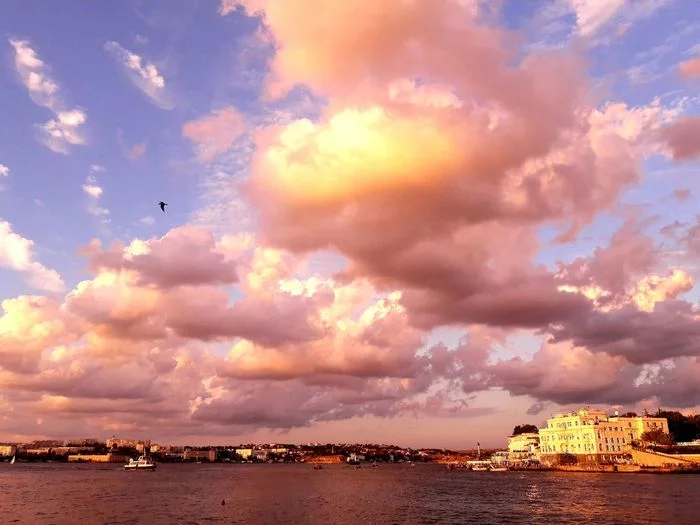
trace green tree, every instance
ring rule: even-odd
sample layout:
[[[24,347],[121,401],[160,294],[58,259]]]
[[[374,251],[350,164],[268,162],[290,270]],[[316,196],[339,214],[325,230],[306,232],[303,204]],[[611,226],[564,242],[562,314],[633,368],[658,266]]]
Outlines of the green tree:
[[[530,424],[524,424],[522,425],[518,425],[514,427],[512,434],[513,436],[522,434],[527,433],[538,433],[539,430],[537,426]]]

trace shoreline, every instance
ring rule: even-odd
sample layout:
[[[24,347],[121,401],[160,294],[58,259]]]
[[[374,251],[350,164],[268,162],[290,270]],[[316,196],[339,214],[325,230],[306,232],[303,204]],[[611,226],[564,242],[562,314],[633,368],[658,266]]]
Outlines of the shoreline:
[[[558,466],[522,467],[509,467],[507,471],[523,473],[528,472],[549,472],[629,474],[700,474],[700,466],[687,468],[683,467],[649,467],[637,465],[562,465]],[[250,465],[302,465],[312,467],[315,463],[327,465],[344,465],[346,462],[324,461],[284,462],[276,463],[254,462],[227,462],[217,461],[213,462],[205,461],[200,462],[188,461],[184,462],[158,462],[159,465]],[[91,460],[73,461],[39,461],[19,461],[15,464],[30,464],[83,465],[117,465],[122,466],[122,462],[112,461],[108,462]],[[396,467],[407,466],[400,462],[390,463],[378,462],[378,465],[383,466],[391,465]],[[443,463],[431,462],[421,462],[415,464],[439,466],[443,466]],[[472,472],[470,468],[463,466],[457,466],[452,469],[457,471],[464,470]],[[360,464],[362,469],[369,469],[373,462],[364,462]]]

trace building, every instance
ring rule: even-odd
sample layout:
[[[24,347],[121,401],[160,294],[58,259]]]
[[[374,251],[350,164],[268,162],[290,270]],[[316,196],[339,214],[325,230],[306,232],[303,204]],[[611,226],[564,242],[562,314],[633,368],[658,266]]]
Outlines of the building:
[[[640,440],[643,433],[654,430],[668,431],[667,419],[643,416],[631,417],[620,417],[617,412],[609,418],[603,411],[583,408],[575,412],[558,414],[547,421],[547,426],[539,431],[541,457],[543,462],[552,464],[564,461],[577,462],[618,462],[624,454],[629,453],[633,442]]]
[[[97,454],[75,455],[68,455],[67,458],[68,462],[78,462],[101,463],[127,463],[131,458],[126,455],[107,453],[109,454]]]
[[[235,450],[235,453],[243,459],[247,460],[250,459],[253,454],[254,450],[251,448],[239,448]]]
[[[124,439],[114,437],[107,440],[106,443],[107,448],[113,449],[114,448],[132,448],[136,449],[140,447],[143,451],[144,444],[146,447],[150,447],[150,440]]]
[[[0,457],[11,456],[13,456],[16,452],[16,446],[14,445],[0,445]]]
[[[515,435],[509,437],[508,450],[508,459],[512,462],[519,462],[538,458],[540,449],[540,435],[537,433],[524,433]]]
[[[191,459],[201,460],[203,459],[212,462],[216,461],[217,457],[217,450],[188,450],[190,449],[184,451],[183,456],[183,460],[193,460]]]

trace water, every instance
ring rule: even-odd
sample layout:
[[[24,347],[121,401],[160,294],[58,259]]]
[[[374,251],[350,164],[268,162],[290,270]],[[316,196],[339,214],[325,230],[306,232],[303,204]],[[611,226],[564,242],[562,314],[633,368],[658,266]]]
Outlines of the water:
[[[355,469],[340,465],[328,465],[316,472],[311,465],[160,464],[156,472],[125,472],[116,465],[16,464],[0,463],[0,522],[28,524],[210,524],[379,524],[579,524],[696,524],[700,511],[700,475],[613,474],[533,472],[488,472],[450,471],[440,465],[382,465],[376,469]]]

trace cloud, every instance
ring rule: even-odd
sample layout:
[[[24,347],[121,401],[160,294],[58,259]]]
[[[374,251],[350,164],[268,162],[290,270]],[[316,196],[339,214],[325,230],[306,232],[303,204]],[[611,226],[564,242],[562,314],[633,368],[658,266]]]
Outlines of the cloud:
[[[682,76],[687,79],[692,79],[700,77],[700,56],[692,59],[686,60],[679,64],[679,71]]]
[[[138,143],[131,147],[132,148],[128,151],[127,158],[132,161],[137,160],[145,155],[147,146],[145,142],[141,142],[143,143]]]
[[[210,115],[199,120],[187,122],[182,129],[182,136],[198,145],[200,162],[205,163],[211,162],[217,156],[229,149],[245,130],[245,119],[232,105],[222,109],[215,111]]]
[[[53,151],[57,153],[68,154],[71,145],[86,145],[86,137],[82,128],[87,121],[87,116],[84,110],[80,108],[68,109],[62,98],[58,84],[51,78],[48,67],[39,57],[28,41],[11,39],[9,41],[15,52],[15,67],[32,99],[36,104],[51,110],[56,117],[38,126],[40,141]]]
[[[592,35],[608,23],[613,17],[625,4],[627,0],[611,0],[603,2],[596,0],[569,0],[570,6],[575,15],[576,19],[578,33],[583,36]]]
[[[35,260],[34,252],[34,242],[14,232],[12,226],[9,222],[0,220],[0,267],[20,272],[26,275],[27,284],[36,289],[51,292],[59,292],[63,290],[64,284],[59,274],[54,270],[48,268]]]
[[[700,155],[700,117],[683,117],[666,127],[660,132],[661,138],[666,144],[670,150],[671,154],[675,160],[690,160]]]
[[[10,170],[6,165],[2,164],[0,164],[0,177],[5,177],[9,176]]]
[[[546,50],[520,49],[522,34],[500,26],[496,16],[465,2],[331,2],[247,0],[220,4],[222,15],[239,5],[261,25],[257,34],[273,47],[261,99],[244,119],[231,105],[183,125],[181,135],[195,145],[205,197],[192,222],[146,237],[105,244],[96,238],[79,250],[87,275],[62,297],[21,296],[4,301],[0,327],[0,406],[15,408],[15,417],[0,422],[3,433],[42,434],[38,418],[55,433],[148,433],[152,436],[251,435],[259,429],[287,430],[361,417],[466,417],[495,413],[499,407],[475,402],[481,392],[523,397],[522,415],[536,415],[553,405],[657,403],[687,408],[700,401],[696,256],[699,225],[652,217],[645,206],[628,206],[628,193],[646,179],[645,159],[669,162],[693,157],[692,129],[685,129],[684,106],[662,97],[634,106],[622,100],[605,100],[590,73],[590,46],[575,45]],[[628,3],[606,11],[578,2],[581,28],[591,37],[630,17]],[[599,222],[612,215],[624,219],[620,228],[601,240]],[[102,196],[97,178],[84,184],[89,200]],[[693,198],[669,180],[663,195]],[[5,258],[17,267],[28,267],[27,258]],[[311,8],[324,23],[309,21]]]
[[[109,218],[105,218],[109,215],[109,210],[100,206],[99,203],[103,193],[103,188],[97,184],[98,182],[94,174],[87,177],[85,184],[81,187],[89,198],[87,212],[97,217],[102,217],[102,222],[109,222]]]
[[[118,43],[114,41],[107,41],[104,46],[105,50],[117,61],[134,85],[146,95],[154,104],[162,109],[170,110],[175,107],[166,86],[166,81],[155,65],[147,60],[123,47]]]

